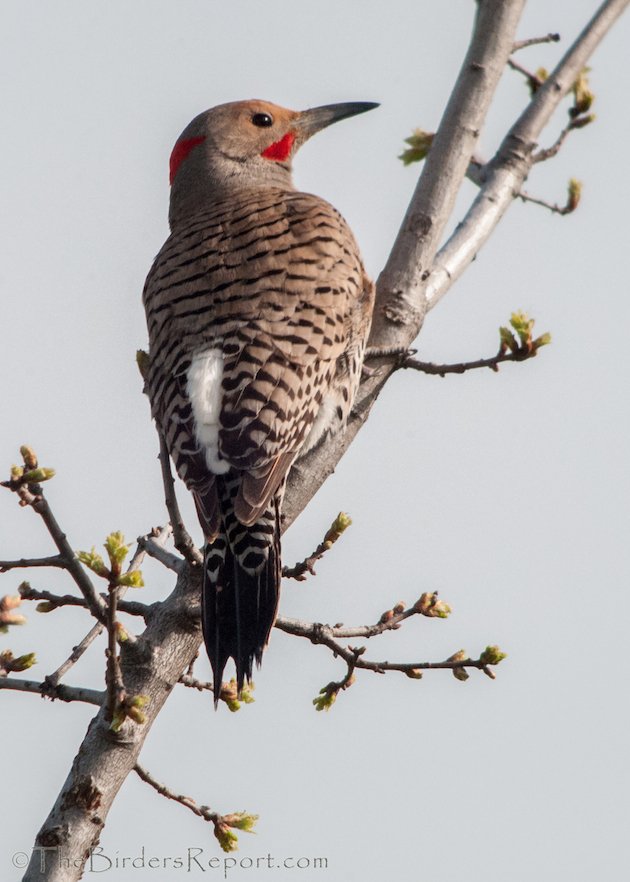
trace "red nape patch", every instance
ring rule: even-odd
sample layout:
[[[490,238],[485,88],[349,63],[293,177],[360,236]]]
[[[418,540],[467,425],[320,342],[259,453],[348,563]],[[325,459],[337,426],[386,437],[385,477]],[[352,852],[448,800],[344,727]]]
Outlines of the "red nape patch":
[[[170,172],[169,181],[171,185],[181,164],[195,146],[206,140],[205,136],[194,137],[178,141],[173,149],[170,157],[169,166]]]
[[[289,158],[295,139],[295,135],[289,131],[281,140],[272,144],[262,152],[261,156],[265,158],[281,162],[285,161]]]

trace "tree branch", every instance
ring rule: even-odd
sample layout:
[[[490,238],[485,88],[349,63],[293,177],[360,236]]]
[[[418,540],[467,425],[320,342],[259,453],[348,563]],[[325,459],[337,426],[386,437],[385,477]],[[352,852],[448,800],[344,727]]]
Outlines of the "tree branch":
[[[629,4],[630,0],[606,0],[583,30],[553,71],[537,91],[524,111],[508,133],[493,160],[488,164],[485,182],[463,221],[437,256],[425,289],[427,308],[432,309],[469,264],[489,237],[521,188],[532,165],[537,138],[572,85],[598,44]]]
[[[82,687],[67,686],[62,684],[57,686],[51,691],[44,682],[40,683],[36,681],[9,677],[0,677],[0,690],[18,691],[37,694],[43,697],[70,702],[76,701],[101,706],[105,695],[104,691],[99,691]]]
[[[17,568],[28,568],[49,567],[67,569],[66,560],[60,555],[53,555],[53,556],[38,558],[23,558],[15,560],[10,560],[0,561],[0,573],[4,573]]]
[[[169,454],[163,434],[158,430],[160,450],[159,457],[165,494],[165,503],[169,516],[173,533],[175,547],[191,565],[200,565],[203,561],[203,555],[195,545],[184,524],[176,497],[174,480],[172,474]]]

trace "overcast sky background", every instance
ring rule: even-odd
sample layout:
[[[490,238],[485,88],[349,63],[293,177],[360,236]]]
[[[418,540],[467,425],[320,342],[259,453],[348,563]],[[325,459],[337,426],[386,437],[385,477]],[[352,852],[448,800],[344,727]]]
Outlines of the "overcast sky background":
[[[475,670],[464,684],[447,672],[427,673],[422,681],[363,673],[328,714],[316,713],[310,702],[322,686],[345,672],[326,650],[275,631],[256,681],[256,702],[233,715],[192,690],[177,689],[148,737],[140,760],[159,780],[222,812],[244,809],[261,814],[256,836],[241,835],[238,857],[328,857],[328,870],[261,871],[257,878],[423,882],[623,879],[628,869],[628,497],[627,335],[630,324],[628,221],[628,53],[630,17],[613,29],[591,61],[597,123],[571,136],[557,160],[536,169],[526,187],[535,195],[562,202],[571,175],[585,182],[583,201],[575,215],[563,219],[531,205],[515,204],[475,263],[427,320],[419,344],[422,359],[450,362],[491,355],[512,309],[526,309],[555,342],[530,363],[442,379],[410,373],[393,378],[347,456],[283,541],[286,563],[310,553],[339,509],[351,513],[353,526],[305,584],[287,583],[281,613],[324,622],[373,623],[387,607],[435,589],[455,608],[449,620],[412,619],[398,632],[370,641],[367,654],[374,659],[439,660],[464,647],[475,656],[490,642],[510,653],[494,683]],[[0,284],[2,303],[0,467],[6,474],[22,443],[30,443],[58,476],[47,488],[52,507],[75,548],[97,547],[114,528],[132,538],[165,521],[155,435],[134,358],[147,339],[140,298],[144,278],[167,233],[167,162],[173,143],[194,114],[223,101],[259,96],[296,109],[343,100],[380,100],[381,109],[329,129],[308,143],[296,160],[296,184],[329,199],[348,218],[374,277],[386,259],[419,171],[396,158],[413,126],[435,130],[467,45],[474,7],[470,0],[295,4],[148,0],[96,2],[3,3],[0,61],[3,140]],[[94,709],[2,692],[2,879],[20,878],[10,856],[29,847],[60,789]],[[108,855],[174,857],[195,846],[220,855],[210,826],[131,777],[111,811],[101,843]],[[37,678],[55,669],[90,626],[85,614],[66,609],[44,617],[27,608],[28,626],[0,637],[0,648],[38,652]],[[532,48],[518,56],[529,68],[550,67],[596,8],[595,0],[530,0],[518,36],[560,31],[562,46]],[[53,547],[38,518],[5,493],[0,499],[1,557],[47,555]],[[488,157],[528,99],[522,77],[507,71],[481,139],[480,151]],[[59,573],[41,570],[2,576],[0,594],[14,593],[25,574],[38,589],[73,590]],[[103,642],[95,645],[66,681],[101,688]],[[149,563],[140,599],[155,600],[170,591],[171,575]],[[105,872],[101,878],[177,880],[183,870]],[[563,106],[542,141],[550,144],[566,118]],[[476,193],[466,182],[453,224]],[[198,536],[191,504],[181,494],[189,524]],[[252,880],[256,872],[241,868],[227,878]]]

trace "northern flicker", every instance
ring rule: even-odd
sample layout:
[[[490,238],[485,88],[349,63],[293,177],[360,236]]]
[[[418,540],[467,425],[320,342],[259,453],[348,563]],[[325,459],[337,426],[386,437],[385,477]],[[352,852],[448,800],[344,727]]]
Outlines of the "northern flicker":
[[[288,472],[296,458],[345,424],[358,387],[373,302],[373,285],[366,276],[354,236],[340,214],[322,198],[295,190],[292,180],[292,159],[297,149],[313,134],[332,123],[377,107],[375,103],[343,103],[296,112],[254,99],[221,105],[198,115],[181,134],[170,156],[170,234],[151,268],[143,293],[150,343],[147,389],[153,413],[179,475],[193,495],[206,543],[202,603],[203,635],[212,667],[216,705],[226,662],[234,658],[238,690],[251,678],[253,660],[259,664],[277,613],[281,573],[280,548],[280,509]]]

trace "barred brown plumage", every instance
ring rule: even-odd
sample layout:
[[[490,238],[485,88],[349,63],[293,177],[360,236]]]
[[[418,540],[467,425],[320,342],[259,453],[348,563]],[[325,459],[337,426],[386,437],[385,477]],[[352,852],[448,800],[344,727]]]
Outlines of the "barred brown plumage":
[[[341,215],[323,199],[294,190],[289,156],[313,133],[329,123],[374,107],[366,104],[337,105],[296,113],[262,101],[223,105],[196,117],[177,142],[170,214],[172,232],[153,264],[143,294],[149,332],[150,356],[147,387],[153,414],[179,474],[193,494],[206,542],[202,615],[204,636],[214,674],[215,704],[220,693],[222,672],[230,656],[235,659],[238,688],[251,677],[253,659],[259,663],[277,612],[280,577],[280,510],[287,473],[295,459],[344,424],[355,398],[371,316],[374,287],[366,277],[354,237]],[[257,127],[252,116],[263,113],[271,116],[272,126]]]

